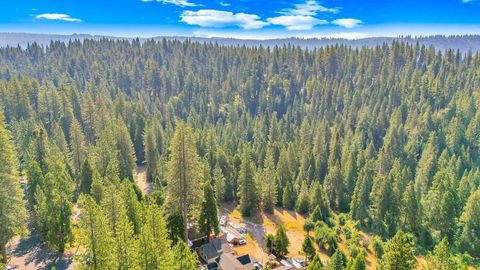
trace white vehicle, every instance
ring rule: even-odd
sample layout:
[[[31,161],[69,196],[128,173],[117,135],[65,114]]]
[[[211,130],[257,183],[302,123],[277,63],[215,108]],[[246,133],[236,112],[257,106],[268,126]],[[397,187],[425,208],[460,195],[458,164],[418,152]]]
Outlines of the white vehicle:
[[[240,245],[246,245],[247,243],[245,239],[240,239],[238,243]]]
[[[221,216],[220,221],[219,222],[220,226],[225,226],[226,224],[227,217],[225,216]]]
[[[228,223],[228,224],[237,231],[242,234],[248,233],[247,232],[246,228],[242,227],[239,226],[231,222]]]

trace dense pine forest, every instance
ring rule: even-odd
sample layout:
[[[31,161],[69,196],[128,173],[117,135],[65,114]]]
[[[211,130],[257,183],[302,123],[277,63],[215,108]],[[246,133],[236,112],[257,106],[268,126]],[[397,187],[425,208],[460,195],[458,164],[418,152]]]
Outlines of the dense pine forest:
[[[220,204],[233,203],[245,218],[272,212],[277,208],[292,210],[306,218],[304,246],[309,270],[328,269],[365,269],[365,252],[354,230],[365,232],[372,236],[378,260],[377,269],[417,269],[417,256],[426,257],[429,269],[466,269],[478,264],[480,247],[480,54],[435,48],[395,41],[376,47],[350,48],[342,44],[307,50],[292,46],[266,47],[226,46],[172,40],[152,41],[103,39],[52,43],[48,46],[8,47],[0,49],[0,248],[4,262],[8,255],[7,244],[16,235],[24,235],[35,229],[50,248],[62,253],[78,245],[84,254],[78,258],[80,269],[198,269],[199,261],[187,246],[189,235],[219,235],[218,217]],[[279,232],[265,238],[269,251],[281,257],[288,253],[288,241],[279,223]],[[154,190],[145,195],[134,182],[137,166],[145,166],[147,178]],[[331,257],[323,263],[315,253],[325,249]],[[354,224],[353,229],[345,229],[345,223]],[[337,235],[348,235],[346,240]]]

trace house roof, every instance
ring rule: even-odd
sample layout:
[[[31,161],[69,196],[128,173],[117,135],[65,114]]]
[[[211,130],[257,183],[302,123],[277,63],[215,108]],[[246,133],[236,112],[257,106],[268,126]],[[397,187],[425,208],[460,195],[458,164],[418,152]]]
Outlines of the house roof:
[[[255,261],[256,260],[249,256],[251,255],[246,254],[246,255],[241,256],[237,257],[237,260],[243,265],[245,265],[250,263],[254,263]]]
[[[255,270],[255,266],[253,265],[254,259],[248,255],[237,257],[231,254],[222,254],[218,260],[219,266],[219,270]]]
[[[222,270],[254,270],[254,268],[252,264],[248,264],[244,265],[234,256],[231,254],[222,254],[220,258],[219,265],[219,269]]]
[[[225,236],[219,236],[221,237],[215,239],[210,242],[203,245],[197,249],[198,253],[199,253],[200,257],[208,263],[212,262],[212,261],[218,257],[223,253],[231,253],[232,251],[231,247],[229,245]]]

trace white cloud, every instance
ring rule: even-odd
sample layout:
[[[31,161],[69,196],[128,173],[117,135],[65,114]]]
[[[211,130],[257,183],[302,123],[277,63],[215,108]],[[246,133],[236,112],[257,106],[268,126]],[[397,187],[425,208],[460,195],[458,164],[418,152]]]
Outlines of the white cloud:
[[[226,6],[231,6],[231,4],[221,0],[219,0],[218,2],[221,6],[228,7]]]
[[[352,28],[357,26],[363,23],[361,20],[350,18],[344,18],[340,19],[337,19],[331,22],[334,24],[347,28]]]
[[[285,26],[287,30],[310,30],[317,25],[328,24],[328,21],[314,17],[320,12],[335,13],[339,13],[339,8],[328,8],[321,5],[315,0],[309,0],[300,4],[295,4],[293,8],[288,9],[284,9],[279,12],[281,15],[276,17],[268,18],[267,21],[272,24]]]
[[[154,2],[152,1],[159,2],[165,4],[171,4],[182,7],[193,7],[198,5],[187,0],[140,0],[143,2]]]
[[[282,10],[280,13],[286,15],[295,15],[312,16],[317,15],[318,12],[339,13],[339,8],[328,8],[321,5],[316,1],[314,0],[309,0],[304,3],[300,4],[294,4],[295,8],[287,9]]]
[[[326,20],[319,19],[312,16],[300,15],[285,15],[266,19],[268,22],[275,25],[280,25],[284,26],[289,30],[293,31],[294,30],[311,30],[314,26],[322,24],[329,24]]]
[[[247,30],[252,29],[259,29],[269,24],[261,20],[259,16],[254,14],[240,13],[235,13],[227,11],[204,9],[206,10],[190,11],[184,11],[181,16],[181,21],[191,25],[196,25],[204,27],[216,27],[237,26]]]
[[[82,20],[77,18],[74,18],[69,15],[65,14],[53,13],[46,13],[44,14],[40,14],[35,16],[36,20],[37,19],[58,20],[70,22],[82,22]]]

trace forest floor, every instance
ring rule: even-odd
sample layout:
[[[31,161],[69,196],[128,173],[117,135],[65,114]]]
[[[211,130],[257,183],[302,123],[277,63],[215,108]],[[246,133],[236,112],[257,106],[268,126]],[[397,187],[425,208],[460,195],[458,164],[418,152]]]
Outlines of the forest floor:
[[[63,254],[53,251],[45,244],[39,235],[35,230],[31,221],[29,221],[27,225],[30,233],[26,236],[22,237],[18,236],[14,237],[10,242],[7,248],[9,255],[7,265],[11,267],[12,270],[26,270],[51,269],[54,265],[57,270],[70,270],[75,269],[75,265],[72,254],[75,252],[69,249]],[[25,190],[27,180],[25,174],[21,178],[21,187]]]
[[[63,255],[53,251],[45,244],[37,233],[32,229],[29,235],[25,237],[15,237],[10,243],[8,248],[9,256],[8,264],[12,270],[21,270],[51,269],[54,265],[57,270],[71,270],[75,269],[75,264],[71,255]],[[67,251],[66,254],[70,254],[72,253]]]
[[[144,165],[139,165],[141,166],[137,166],[137,167],[134,178],[135,182],[143,193],[143,194],[147,194],[151,193],[153,189],[151,183],[147,181],[146,168],[146,166]]]

